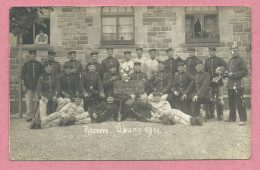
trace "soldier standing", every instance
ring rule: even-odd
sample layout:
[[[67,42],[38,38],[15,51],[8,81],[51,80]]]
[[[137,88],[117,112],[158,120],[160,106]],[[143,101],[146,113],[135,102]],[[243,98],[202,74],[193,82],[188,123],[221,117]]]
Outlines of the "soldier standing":
[[[37,91],[41,98],[45,98],[48,100],[46,108],[46,114],[49,115],[54,112],[55,112],[56,108],[57,97],[60,89],[58,76],[54,74],[52,74],[52,66],[50,63],[46,63],[44,66],[45,70],[45,73],[41,75],[38,81],[37,87]]]
[[[201,104],[209,104],[210,95],[209,94],[209,90],[210,78],[209,74],[203,71],[203,63],[204,62],[200,61],[195,65],[196,71],[196,75],[195,73],[194,78],[191,84],[188,88],[187,92],[191,92],[192,90],[192,94],[189,97],[192,101],[194,104],[194,115],[192,116],[199,116],[200,114],[200,108]]]
[[[103,71],[103,77],[105,73],[109,73],[109,69],[111,65],[115,65],[118,73],[119,73],[119,68],[120,64],[118,60],[113,57],[113,52],[114,54],[113,48],[107,48],[107,51],[108,57],[106,58],[101,62],[104,73]]]
[[[214,99],[216,95],[217,99],[216,98],[217,105],[216,103],[217,110],[217,114],[218,120],[222,120],[224,103],[223,100],[223,89],[224,85],[222,77],[221,77],[225,70],[227,66],[227,63],[221,58],[216,56],[216,48],[214,47],[209,47],[209,59],[208,57],[205,61],[205,64],[204,71],[208,73],[210,76],[211,81],[210,84],[210,92],[211,100],[210,98],[211,103],[209,105],[209,109],[210,115],[207,115],[207,119],[212,118],[214,118],[214,106],[215,108]]]
[[[172,83],[172,77],[170,72],[169,72],[165,69],[165,65],[164,61],[160,60],[158,60],[158,71],[153,74],[149,80],[149,84],[150,84],[154,92],[155,89],[163,94],[162,99],[166,100],[170,91]],[[152,94],[151,93],[148,97],[148,99],[152,98]]]
[[[133,70],[134,64],[132,60],[131,62],[131,52],[129,51],[125,51],[124,54],[125,62],[121,63],[120,68],[120,70],[124,70],[131,74],[132,72],[133,74]]]
[[[21,77],[22,81],[23,91],[25,91],[26,104],[27,116],[27,120],[25,121],[31,121],[34,116],[35,113],[36,101],[38,101],[38,94],[36,91],[38,80],[40,76],[43,72],[43,68],[41,63],[37,61],[36,60],[36,51],[34,50],[30,50],[29,52],[30,60],[23,65],[21,72]]]
[[[191,74],[191,75],[195,75],[196,74],[196,70],[195,68],[196,64],[200,61],[195,55],[195,53],[196,49],[194,48],[188,48],[189,57],[185,60],[187,72]]]
[[[191,115],[190,105],[190,101],[188,100],[187,99],[187,95],[189,95],[188,87],[192,85],[191,84],[193,80],[193,76],[189,73],[185,72],[185,66],[184,62],[180,62],[177,66],[178,72],[175,76],[173,81],[171,90],[172,92],[170,96],[169,94],[169,101],[171,101],[171,106],[183,111],[185,113]]]
[[[47,61],[42,65],[47,65],[45,64],[50,63],[52,66],[53,74],[58,75],[60,75],[61,71],[61,67],[59,62],[55,61],[55,57],[56,53],[54,51],[50,50],[49,52],[48,50],[48,61]]]
[[[243,94],[244,90],[243,79],[248,73],[247,67],[245,62],[239,55],[239,49],[237,45],[233,45],[230,49],[232,58],[229,60],[227,68],[228,72],[228,81],[227,83],[228,95],[230,112],[229,117],[226,121],[227,122],[236,122],[236,108],[238,109],[238,113],[239,115],[240,121],[239,125],[241,126],[245,125],[247,120],[247,116]]]
[[[81,62],[77,61],[76,58],[76,51],[71,51],[70,50],[69,55],[70,60],[64,63],[64,66],[68,66],[72,67],[71,73],[74,74],[75,74],[75,75],[78,79],[79,82],[81,77],[82,71],[82,66]]]
[[[178,72],[177,67],[178,63],[183,62],[183,61],[180,57],[173,53],[175,52],[174,49],[170,48],[169,47],[166,51],[168,58],[166,61],[165,59],[165,63],[166,69],[167,70],[172,73],[172,79],[174,79],[175,74]]]
[[[92,63],[88,63],[88,70],[89,70],[86,74],[82,76],[81,83],[81,89],[83,92],[84,107],[85,111],[87,111],[89,106],[92,106],[96,104],[94,103],[98,103],[101,102],[101,98],[103,98],[105,97],[104,92],[103,85],[100,77],[96,71],[95,73],[95,64],[91,62]]]
[[[145,58],[143,56],[143,48],[136,48],[137,59],[136,57],[135,59],[133,60],[141,63],[141,71],[144,72],[145,72],[144,68]]]
[[[91,57],[91,61],[95,66],[96,71],[100,77],[102,81],[103,77],[103,72],[104,72],[101,64],[99,63],[98,62],[98,52],[94,52],[96,51],[90,53]],[[89,71],[88,68],[88,63],[85,68],[86,73],[87,72]]]
[[[158,71],[158,61],[156,59],[156,49],[150,49],[149,52],[150,58],[146,60],[145,59],[144,66],[144,72],[147,74],[148,78],[149,79],[154,73]]]

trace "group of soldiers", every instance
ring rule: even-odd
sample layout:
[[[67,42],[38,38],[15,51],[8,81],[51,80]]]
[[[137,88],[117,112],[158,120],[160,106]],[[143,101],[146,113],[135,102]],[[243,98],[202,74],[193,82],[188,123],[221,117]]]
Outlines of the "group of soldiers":
[[[227,86],[230,112],[229,117],[225,122],[236,122],[236,110],[238,110],[240,121],[239,125],[245,125],[247,120],[246,110],[243,95],[244,86],[243,79],[248,73],[247,67],[244,61],[239,55],[239,49],[237,45],[233,45],[230,49],[231,53],[231,58],[227,64],[221,57],[216,57],[216,47],[209,47],[209,57],[204,62],[195,56],[196,48],[188,48],[189,57],[185,60],[179,57],[172,48],[168,48],[166,51],[168,57],[165,61],[156,56],[156,49],[149,49],[149,58],[143,57],[143,48],[136,48],[137,57],[133,59],[130,51],[124,51],[124,57],[125,61],[121,64],[114,56],[113,48],[107,48],[107,57],[100,64],[98,61],[98,52],[94,51],[90,53],[91,57],[91,61],[87,63],[84,70],[81,62],[77,61],[76,51],[69,51],[69,61],[65,62],[62,71],[61,66],[55,59],[55,51],[48,51],[48,61],[42,64],[36,60],[36,50],[29,50],[30,61],[26,62],[23,67],[21,73],[23,89],[25,92],[28,121],[30,121],[34,118],[38,101],[45,98],[47,102],[46,111],[47,116],[53,113],[57,110],[57,98],[72,99],[78,96],[82,96],[84,103],[84,110],[88,111],[90,107],[102,102],[107,97],[113,96],[113,85],[115,81],[124,79],[124,69],[129,73],[130,80],[135,80],[142,81],[145,85],[145,93],[140,95],[132,94],[131,96],[133,100],[140,98],[151,98],[156,92],[156,95],[160,94],[160,98],[169,102],[171,108],[180,110],[186,114],[195,117],[200,115],[201,104],[206,109],[206,119],[214,118],[214,109],[216,105],[217,119],[222,121],[224,104],[223,97],[223,92],[224,86],[223,79],[228,78]]]

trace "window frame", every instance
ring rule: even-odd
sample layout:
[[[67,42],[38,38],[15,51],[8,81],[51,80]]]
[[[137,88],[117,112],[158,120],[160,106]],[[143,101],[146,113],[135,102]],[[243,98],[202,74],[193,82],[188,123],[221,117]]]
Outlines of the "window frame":
[[[185,42],[186,44],[197,43],[220,43],[220,37],[219,20],[219,16],[218,7],[217,10],[213,12],[207,11],[204,12],[200,11],[198,12],[194,11],[195,12],[188,11],[190,12],[185,11]],[[204,23],[205,21],[205,16],[216,16],[217,24],[216,24],[217,26],[219,37],[215,38],[193,38],[189,39],[187,38],[186,29],[186,18],[189,16],[194,18],[195,15],[201,15],[203,18]],[[193,30],[194,32],[194,29]]]
[[[36,45],[50,45],[51,41],[50,42],[51,27],[50,16],[40,16],[40,19],[44,20],[48,19],[49,21],[49,36],[47,33],[48,37],[48,43],[46,44],[35,44],[36,34],[36,29],[35,31],[36,27],[35,24],[36,24],[35,22],[32,28],[33,30],[33,43],[31,44],[26,44],[22,43],[23,46]],[[22,41],[23,43],[23,40]]]
[[[109,6],[105,6],[101,8],[101,45],[134,45],[135,43],[135,22],[134,11],[134,7],[130,6],[124,6],[127,7],[131,7],[133,12],[129,13],[131,12],[126,13],[128,12],[123,13],[117,12],[115,13],[103,12],[104,7],[108,7]],[[126,17],[132,17],[133,19],[133,36],[133,40],[104,40],[103,37],[103,18],[115,18],[116,20],[116,33],[118,37],[119,35],[119,18],[123,18]]]

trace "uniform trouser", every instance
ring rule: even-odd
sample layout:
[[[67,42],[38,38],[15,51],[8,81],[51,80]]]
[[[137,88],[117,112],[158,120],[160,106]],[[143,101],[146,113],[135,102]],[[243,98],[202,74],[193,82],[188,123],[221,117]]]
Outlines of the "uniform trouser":
[[[88,112],[85,112],[81,114],[75,116],[76,120],[76,123],[74,124],[84,124],[91,123],[91,120]]]
[[[211,101],[207,98],[201,97],[203,98],[198,98],[198,100],[197,101],[193,103],[194,109],[194,116],[199,116],[200,114],[200,108],[201,104],[204,104],[209,105],[210,102]]]
[[[26,103],[27,117],[29,118],[33,118],[35,114],[35,111],[37,103],[35,102],[38,98],[39,96],[37,92],[32,90],[27,90],[25,95]]]
[[[68,98],[61,98],[61,97],[57,99],[57,103],[58,103],[56,110],[56,112],[57,112],[68,103],[72,101]]]
[[[190,120],[191,116],[186,114],[183,112],[179,110],[175,109],[170,109],[172,110],[169,110],[170,115],[174,116],[175,120],[179,123],[190,125],[191,124]]]
[[[50,125],[51,126],[58,126],[59,124],[59,120],[61,117],[62,113],[60,112],[55,112],[47,116],[41,118],[41,124],[42,128],[44,126]]]
[[[174,94],[170,94],[170,96],[169,94],[166,100],[170,103],[170,104],[172,108],[175,108],[180,110],[189,115],[192,115],[192,112],[190,107],[191,103],[189,99],[188,101],[187,97],[186,99],[182,101],[182,95],[176,96]]]
[[[243,97],[244,89],[239,89],[235,90],[231,89],[228,89],[228,93],[229,105],[230,110],[229,119],[235,121],[236,121],[236,108],[238,109],[238,113],[239,115],[240,121],[247,121],[247,117],[245,105],[244,99]]]
[[[49,100],[47,103],[46,108],[46,114],[49,115],[55,112],[57,107],[57,103],[52,101],[53,100]]]
[[[84,104],[84,110],[87,111],[88,111],[88,108],[91,107],[95,106],[98,102],[99,104],[101,100],[99,94],[94,94],[90,97],[85,97],[83,98]]]
[[[214,113],[215,107],[216,105],[217,115],[219,119],[222,115],[223,117],[223,106],[224,108],[223,103],[224,105],[223,100],[223,87],[225,86],[221,86],[219,87],[217,88],[219,89],[215,89],[209,88],[211,89],[210,92],[211,99],[209,105],[208,104],[210,115],[213,116],[214,116]]]

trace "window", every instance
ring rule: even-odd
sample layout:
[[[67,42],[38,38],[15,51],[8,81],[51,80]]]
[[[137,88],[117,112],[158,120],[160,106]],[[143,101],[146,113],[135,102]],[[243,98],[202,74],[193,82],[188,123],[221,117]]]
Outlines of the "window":
[[[193,7],[186,7],[185,24],[185,35],[186,43],[219,43],[220,39],[219,29],[218,18],[218,12],[217,7],[209,6],[201,6],[195,6]]]
[[[48,44],[50,44],[50,22],[49,11],[44,11],[44,15],[40,16],[40,20],[41,18],[43,22],[42,23],[44,24],[41,24],[35,23],[33,27],[31,29],[30,27],[30,32],[27,34],[23,35],[23,39],[22,37],[23,42],[21,43],[26,44],[35,44],[35,39],[37,35],[38,35],[40,30],[41,30],[45,33],[43,34],[47,34],[48,38]]]
[[[134,11],[133,7],[127,7],[120,6],[116,7],[102,7],[101,14],[101,23],[102,27],[101,36],[101,44],[107,45],[106,44],[116,45],[125,44],[129,45],[130,44],[134,44]]]

